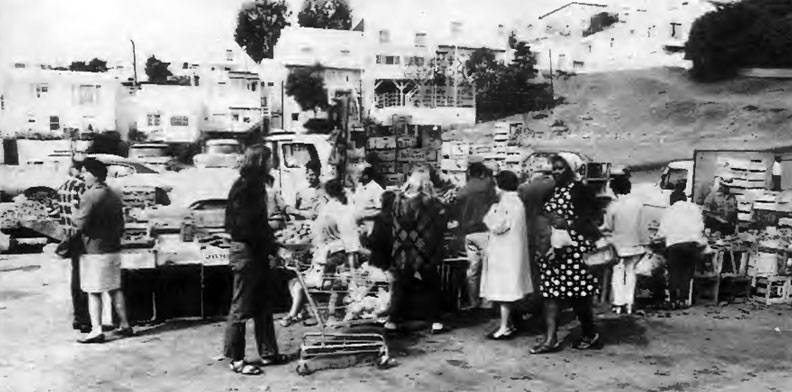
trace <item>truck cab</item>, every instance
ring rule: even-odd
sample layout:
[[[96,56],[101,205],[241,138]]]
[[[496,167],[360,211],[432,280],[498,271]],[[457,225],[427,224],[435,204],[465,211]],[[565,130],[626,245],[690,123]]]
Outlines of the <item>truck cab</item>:
[[[691,200],[693,191],[693,160],[679,160],[668,163],[661,171],[659,180],[655,183],[649,184],[639,184],[633,187],[633,192],[639,195],[644,199],[645,204],[658,207],[668,207],[670,200],[670,195],[679,184],[684,182],[685,186],[684,191],[688,199]]]
[[[282,195],[285,202],[290,205],[294,205],[296,198],[296,192],[307,184],[305,173],[305,165],[312,160],[318,160],[322,166],[320,179],[323,183],[335,177],[335,167],[329,164],[329,160],[332,148],[328,135],[304,134],[275,130],[267,135],[264,139],[265,145],[270,148],[273,153],[273,167],[271,173],[275,179],[275,186]]]

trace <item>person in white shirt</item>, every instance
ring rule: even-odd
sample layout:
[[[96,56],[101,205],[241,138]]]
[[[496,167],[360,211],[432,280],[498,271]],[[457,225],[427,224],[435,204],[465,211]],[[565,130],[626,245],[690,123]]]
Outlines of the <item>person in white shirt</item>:
[[[704,226],[703,214],[699,206],[686,200],[685,196],[678,193],[673,193],[670,200],[672,204],[663,214],[657,235],[660,239],[664,237],[667,250],[667,265],[669,273],[669,289],[671,305],[674,308],[684,308],[689,307],[689,301],[691,282],[696,264],[707,242],[703,236]]]
[[[624,309],[628,314],[632,314],[636,281],[636,276],[634,268],[637,262],[645,252],[640,240],[641,211],[644,205],[635,195],[631,195],[631,184],[628,178],[623,176],[615,178],[611,185],[613,191],[617,198],[607,208],[602,229],[603,233],[608,236],[615,249],[619,261],[613,268],[611,287],[613,294],[613,302],[614,312],[619,313]]]
[[[781,179],[782,175],[781,156],[775,156],[773,165],[772,166],[772,191],[781,191]]]
[[[321,185],[320,179],[321,169],[321,163],[317,161],[311,161],[306,164],[306,172],[307,186],[296,191],[295,207],[288,212],[302,219],[315,219],[319,210],[328,200],[327,195]]]
[[[379,213],[382,207],[381,200],[384,189],[373,179],[377,177],[376,170],[370,166],[363,169],[359,182],[358,188],[356,189],[352,198],[355,211],[355,219],[362,224],[364,228],[364,232],[366,236],[370,235],[373,227],[374,220]]]

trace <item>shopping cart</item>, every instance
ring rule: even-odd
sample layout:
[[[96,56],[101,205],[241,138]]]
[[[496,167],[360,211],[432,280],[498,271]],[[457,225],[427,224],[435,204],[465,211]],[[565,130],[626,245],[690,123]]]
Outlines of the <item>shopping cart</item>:
[[[384,335],[380,333],[367,333],[349,332],[349,328],[365,324],[373,324],[378,322],[376,312],[360,312],[360,300],[387,289],[388,283],[372,279],[370,273],[361,268],[340,266],[332,273],[323,273],[318,280],[313,276],[310,286],[306,281],[306,275],[312,273],[310,268],[306,268],[304,258],[296,257],[299,253],[286,247],[281,255],[285,262],[285,267],[294,272],[306,296],[308,308],[316,320],[319,332],[305,332],[300,349],[300,357],[296,368],[297,374],[306,375],[320,369],[348,367],[375,358],[376,366],[385,367],[392,365]],[[330,330],[344,330],[348,332],[327,332]]]

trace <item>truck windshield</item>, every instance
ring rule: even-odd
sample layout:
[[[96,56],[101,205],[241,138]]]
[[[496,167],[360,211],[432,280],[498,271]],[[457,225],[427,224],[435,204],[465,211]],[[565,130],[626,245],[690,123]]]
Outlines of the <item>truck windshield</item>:
[[[318,160],[318,154],[314,145],[302,143],[286,143],[282,145],[282,154],[285,167],[290,168],[295,168],[304,167],[310,160]]]
[[[661,189],[668,190],[673,190],[680,183],[686,183],[688,171],[685,169],[674,169],[670,169],[663,175],[661,183]]]

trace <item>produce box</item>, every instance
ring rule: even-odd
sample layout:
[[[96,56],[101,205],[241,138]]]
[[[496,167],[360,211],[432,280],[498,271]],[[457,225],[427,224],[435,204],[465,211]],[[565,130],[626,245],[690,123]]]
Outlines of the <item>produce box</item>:
[[[387,162],[385,163],[380,163],[377,165],[377,169],[383,174],[392,174],[396,173],[397,165],[395,162]]]
[[[375,153],[380,160],[380,161],[385,162],[392,162],[396,160],[396,152],[395,148],[390,150],[379,150],[375,151]]]
[[[397,157],[397,161],[412,162],[422,162],[426,161],[426,151],[419,149],[404,149],[402,150],[398,150]]]
[[[310,243],[312,238],[311,234],[311,222],[307,221],[294,221],[288,223],[285,228],[275,233],[276,241],[279,243],[286,245],[293,245],[306,244]]]
[[[440,170],[449,171],[466,171],[468,164],[467,159],[444,159],[440,160]]]
[[[439,156],[438,151],[435,149],[431,150],[427,149],[426,151],[425,149],[425,160],[429,162],[435,162],[438,160]]]
[[[148,227],[146,224],[126,224],[124,230],[121,240],[122,247],[145,246],[150,246],[154,244],[154,239],[150,237]]]
[[[397,146],[396,138],[391,136],[383,136],[381,137],[370,137],[367,142],[367,147],[370,149],[395,149]]]
[[[399,149],[408,148],[414,148],[418,147],[418,140],[416,137],[410,136],[402,136],[397,138],[397,145]]]
[[[152,186],[123,186],[121,193],[121,197],[125,207],[132,208],[146,208],[155,205],[156,195],[156,188]]]
[[[387,184],[390,185],[399,185],[403,183],[404,181],[404,174],[390,174],[384,176]]]
[[[780,276],[768,276],[766,277],[754,277],[752,281],[752,295],[754,301],[767,305],[792,303],[792,277]]]
[[[470,153],[470,144],[463,142],[448,142],[443,144],[441,150],[444,157],[454,158],[458,158],[467,157]]]
[[[16,203],[10,202],[0,203],[0,229],[9,229],[16,228],[19,223],[17,212]]]

